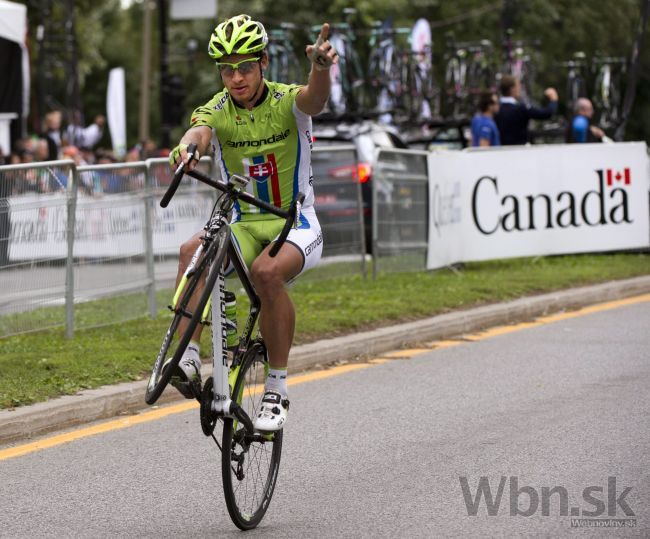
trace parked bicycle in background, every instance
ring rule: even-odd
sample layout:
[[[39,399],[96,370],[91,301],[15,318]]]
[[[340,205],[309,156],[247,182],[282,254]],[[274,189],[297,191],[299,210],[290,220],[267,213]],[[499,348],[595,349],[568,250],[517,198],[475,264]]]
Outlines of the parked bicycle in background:
[[[616,127],[619,124],[621,116],[622,92],[622,80],[626,70],[626,59],[622,58],[606,57],[598,56],[592,59],[592,68],[595,73],[595,79],[594,88],[592,94],[592,99],[598,124],[604,129]]]
[[[585,53],[581,51],[575,52],[572,59],[558,64],[567,69],[567,74],[565,96],[565,102],[566,108],[565,115],[568,119],[573,115],[579,98],[583,98],[588,96],[587,83],[587,77],[586,70],[587,66]]]
[[[269,40],[267,48],[269,59],[268,77],[272,80],[288,84],[293,84],[298,83],[303,80],[304,76],[301,69],[301,65],[294,51],[291,39],[292,33],[296,27],[294,23],[282,23],[280,28],[271,29],[269,32]]]
[[[330,71],[331,85],[330,97],[324,115],[337,117],[348,116],[359,116],[366,108],[365,75],[356,46],[357,37],[352,25],[353,20],[357,12],[355,8],[345,8],[343,12],[345,20],[344,22],[330,24],[329,42],[338,53],[338,63],[333,65]],[[322,27],[314,25],[311,29],[312,35],[317,36]]]
[[[521,89],[520,100],[524,103],[530,103],[535,93],[535,80],[536,72],[532,58],[527,49],[533,47],[539,47],[541,41],[537,40],[513,40],[514,29],[507,29],[505,38],[503,43],[504,55],[504,65],[501,73],[512,75],[520,81]]]

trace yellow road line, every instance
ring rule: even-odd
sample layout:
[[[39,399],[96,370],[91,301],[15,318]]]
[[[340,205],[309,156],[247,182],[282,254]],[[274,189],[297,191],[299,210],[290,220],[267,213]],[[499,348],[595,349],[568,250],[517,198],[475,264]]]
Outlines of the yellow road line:
[[[0,461],[20,456],[77,440],[83,438],[129,427],[163,418],[167,416],[184,412],[198,408],[198,403],[193,400],[178,404],[167,406],[149,411],[140,414],[109,421],[99,424],[25,444],[5,449],[0,451]],[[356,363],[337,366],[324,370],[290,377],[287,385],[296,385],[326,378],[370,367],[370,363]],[[258,385],[251,388],[251,395],[261,392],[263,386]]]
[[[193,409],[198,408],[197,401],[189,401],[114,420],[62,434],[34,442],[0,450],[0,461],[71,442],[79,439],[129,427]],[[506,326],[500,326],[463,337],[463,340],[442,340],[429,343],[432,349],[442,349],[462,344],[467,341],[475,341],[560,321],[621,307],[650,301],[650,293],[638,296],[599,304],[568,312],[541,317],[532,322],[527,322]],[[292,377],[288,381],[288,385],[297,385],[327,378],[371,367],[372,365],[383,364],[393,358],[405,358],[431,351],[432,350],[420,348],[408,350],[400,350],[387,353],[366,363],[351,363]],[[262,391],[262,386],[256,386],[250,390],[255,393]]]

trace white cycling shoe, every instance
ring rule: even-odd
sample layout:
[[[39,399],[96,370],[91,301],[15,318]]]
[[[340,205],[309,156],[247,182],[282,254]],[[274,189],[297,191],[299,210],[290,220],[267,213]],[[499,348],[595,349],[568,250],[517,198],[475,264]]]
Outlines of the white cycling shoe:
[[[174,387],[185,397],[189,399],[196,398],[200,391],[201,385],[201,377],[200,373],[201,367],[201,361],[199,355],[198,350],[190,345],[172,374],[170,384]],[[169,358],[163,366],[163,373],[166,368],[172,358]]]
[[[270,391],[266,390],[264,394],[260,407],[253,422],[255,430],[263,432],[273,432],[281,430],[285,425],[287,418],[289,406],[289,400],[276,391]]]

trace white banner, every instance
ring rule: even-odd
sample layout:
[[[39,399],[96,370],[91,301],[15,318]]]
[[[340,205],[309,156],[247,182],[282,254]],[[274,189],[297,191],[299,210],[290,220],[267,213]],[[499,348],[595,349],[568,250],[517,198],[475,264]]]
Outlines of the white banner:
[[[650,245],[649,202],[650,166],[645,142],[610,144],[579,144],[437,152],[429,155],[430,203],[428,268],[432,269],[458,262],[514,257],[604,251],[646,247]]]
[[[173,20],[210,19],[216,19],[217,15],[217,0],[171,0],[170,18]]]
[[[112,194],[99,197],[79,196],[77,204],[74,250],[74,257],[119,257],[141,255],[145,253],[144,198],[135,194]],[[47,194],[28,194],[9,198],[11,229],[9,244],[9,257],[10,261],[50,258],[65,258],[67,254],[67,222],[66,195],[62,193]],[[153,245],[155,254],[177,254],[181,244],[202,228],[212,208],[213,202],[210,196],[177,193],[168,207],[164,209],[154,203]]]
[[[127,142],[126,135],[126,110],[125,87],[125,73],[123,68],[112,68],[109,74],[109,79],[107,89],[107,101],[106,106],[108,123],[111,136],[114,155],[119,159],[125,155]]]

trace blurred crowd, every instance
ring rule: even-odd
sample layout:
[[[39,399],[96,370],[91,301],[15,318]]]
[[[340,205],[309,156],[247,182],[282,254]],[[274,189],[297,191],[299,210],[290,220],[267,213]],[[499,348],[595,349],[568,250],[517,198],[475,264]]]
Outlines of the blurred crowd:
[[[103,137],[106,120],[103,115],[97,115],[91,123],[84,125],[82,115],[78,112],[73,113],[71,120],[65,129],[62,129],[62,112],[57,110],[46,114],[40,135],[35,135],[16,141],[10,154],[5,156],[0,148],[0,164],[16,164],[71,159],[79,166],[86,165],[141,161],[153,157],[167,157],[168,150],[160,150],[152,140],[146,140],[129,149],[123,158],[118,157],[111,150],[97,146]]]
[[[121,159],[110,150],[98,146],[103,137],[106,120],[103,115],[96,116],[91,124],[85,125],[81,114],[75,112],[66,128],[62,129],[62,113],[54,110],[45,116],[41,134],[17,140],[10,155],[4,155],[0,148],[0,165],[23,164],[62,160],[73,160],[77,166],[137,162],[156,157],[168,157],[169,149],[160,150],[152,140],[146,140],[129,149]],[[15,170],[5,174],[0,186],[0,196],[9,196],[30,193],[47,193],[66,189],[69,171],[66,167],[54,167]],[[123,168],[111,170],[98,170],[80,173],[80,188],[84,194],[118,193],[143,188],[144,174],[133,169]]]

